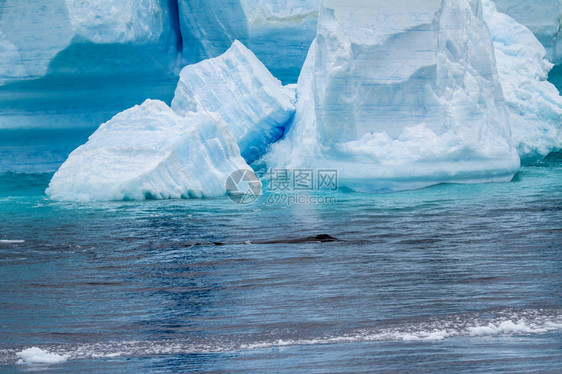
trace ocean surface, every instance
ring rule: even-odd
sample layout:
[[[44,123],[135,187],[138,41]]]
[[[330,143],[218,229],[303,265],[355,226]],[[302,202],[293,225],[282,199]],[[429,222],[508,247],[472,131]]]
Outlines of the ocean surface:
[[[52,174],[0,173],[0,372],[91,373],[156,373],[181,372],[204,373],[435,373],[562,373],[562,154],[554,154],[540,165],[523,167],[511,183],[471,185],[441,185],[421,190],[389,194],[367,195],[339,191],[321,204],[282,204],[263,196],[253,205],[237,205],[226,198],[202,200],[125,202],[79,204],[52,202],[43,194]],[[22,352],[32,346],[56,356],[58,364],[27,364]],[[339,239],[332,242],[289,242],[324,234]]]

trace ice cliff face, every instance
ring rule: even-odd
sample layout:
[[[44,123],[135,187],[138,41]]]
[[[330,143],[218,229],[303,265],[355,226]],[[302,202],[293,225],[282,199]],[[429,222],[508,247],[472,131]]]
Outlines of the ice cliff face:
[[[228,48],[234,40],[239,40],[249,47],[277,78],[289,83],[296,81],[310,45],[316,34],[317,14],[322,0],[180,0],[179,4],[181,27],[184,44],[183,56],[186,63],[191,63],[218,56]]]
[[[503,13],[498,13],[494,4],[488,0],[484,0],[484,17],[492,35],[494,44],[499,75],[507,105],[508,113],[508,121],[512,129],[513,139],[521,157],[524,162],[534,162],[541,159],[553,151],[562,148],[562,99],[556,87],[547,81],[548,74],[552,66],[546,59],[546,51],[530,30]]]
[[[528,0],[524,1],[514,0],[493,0],[500,12],[508,14],[518,22],[529,28],[546,49],[548,54],[548,58],[554,63],[558,64],[562,63],[562,30],[561,26],[562,12],[562,1],[558,0]]]
[[[25,70],[25,77],[31,78],[40,77],[46,74],[49,64],[56,55],[76,42],[89,42],[98,44],[127,43],[148,45],[157,44],[168,37],[167,23],[168,9],[161,6],[159,1],[151,0],[132,1],[122,0],[107,2],[92,2],[81,0],[46,0],[41,2],[41,7],[36,2],[16,0],[4,0],[1,16],[2,21],[1,26],[4,41],[16,46],[19,56],[19,62]],[[9,80],[10,75],[0,76],[4,81]],[[8,62],[2,61],[3,65],[9,66]]]
[[[345,186],[360,190],[378,191],[414,187],[444,182],[509,181],[519,167],[519,158],[512,142],[490,34],[484,21],[482,5],[478,0],[448,1],[436,0],[413,4],[407,0],[387,1],[352,0],[345,3],[327,0],[320,14],[317,38],[310,51],[299,81],[297,115],[286,139],[276,146],[269,161],[273,166],[294,168],[307,167],[339,169],[341,181]]]
[[[143,46],[162,66],[155,67],[173,71],[178,51],[184,56],[184,64],[190,64],[222,54],[237,39],[247,43],[269,67],[280,72],[289,80],[296,79],[316,30],[316,16],[321,0],[294,0],[288,1],[266,0],[172,0],[163,1],[149,0],[130,1],[124,0],[94,2],[81,0],[46,0],[41,2],[41,6],[31,0],[3,0],[0,4],[0,56],[5,56],[0,62],[0,85],[17,79],[42,77],[58,68],[55,58],[73,46],[82,44],[105,45],[119,44],[124,45]],[[133,70],[142,62],[142,55],[134,55],[127,59],[127,55],[123,53],[115,63],[128,62]],[[84,69],[77,65],[87,63],[87,54],[74,61],[75,66],[64,66],[68,71]],[[107,52],[102,49],[98,51],[71,51],[85,54]]]
[[[0,129],[13,128],[59,128],[96,127],[123,109],[143,101],[149,96],[170,101],[176,81],[173,73],[177,66],[177,34],[170,26],[173,13],[167,2],[152,0],[131,1],[125,0],[110,1],[48,0],[39,2],[26,0],[3,0],[0,5]]]
[[[312,41],[316,35],[318,11],[322,0],[241,0],[248,21],[249,33],[248,45],[268,68],[272,71],[275,76],[287,83],[294,83],[301,69]],[[279,53],[279,48],[283,49],[283,53]]]

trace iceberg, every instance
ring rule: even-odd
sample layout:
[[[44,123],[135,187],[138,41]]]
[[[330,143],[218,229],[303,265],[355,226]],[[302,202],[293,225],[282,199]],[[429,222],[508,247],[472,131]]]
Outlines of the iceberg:
[[[562,125],[562,98],[554,85],[547,81],[548,74],[553,65],[546,60],[546,50],[529,29],[505,14],[497,12],[496,6],[489,0],[483,0],[484,8],[484,18],[492,35],[497,63],[498,71],[508,109],[508,121],[511,127],[514,141],[523,162],[527,163],[534,162],[543,158],[551,152],[562,148],[562,134],[560,130]]]
[[[151,100],[120,113],[103,125],[91,136],[86,144],[76,149],[55,174],[46,192],[52,199],[81,201],[102,200],[129,200],[212,197],[226,195],[228,177],[237,170],[251,170],[248,164],[265,154],[271,144],[281,138],[295,111],[295,93],[293,87],[284,87],[242,43],[235,41],[229,50],[219,57],[186,67],[182,70],[171,108],[163,101]]]
[[[233,135],[239,144],[242,155],[248,163],[254,162],[266,153],[270,145],[284,136],[285,128],[294,116],[295,110],[295,92],[293,87],[283,87],[280,81],[274,77],[252,52],[239,41],[235,41],[229,49],[221,56],[188,66],[181,71],[178,85],[171,106],[174,111],[183,117],[191,112],[216,113]]]
[[[483,19],[483,9],[480,0],[436,0],[414,3],[406,0],[386,1],[352,0],[344,4],[335,0],[326,0],[319,16],[318,35],[310,50],[298,83],[298,100],[296,116],[285,138],[274,147],[268,158],[269,165],[275,168],[297,169],[301,168],[338,169],[340,186],[360,191],[387,191],[422,187],[445,182],[475,183],[511,180],[521,163],[512,139],[507,119],[506,106],[496,66],[493,43],[487,26]]]
[[[512,17],[518,22],[528,27],[547,50],[547,55],[551,62],[558,64],[562,63],[562,2],[558,0],[494,0],[498,10]]]
[[[227,178],[237,170],[251,170],[240,155],[238,146],[230,133],[203,113],[187,113],[182,118],[161,101],[147,100],[143,104],[120,113],[103,125],[89,138],[88,142],[71,153],[67,160],[54,175],[46,192],[49,197],[55,200],[72,201],[102,201],[213,197],[225,195]]]
[[[561,102],[555,87],[546,80],[552,65],[544,59],[561,62],[560,23],[562,6],[558,0],[494,1],[498,8],[515,19],[498,12],[490,0],[429,0],[417,5],[405,0],[385,1],[285,0],[152,0],[126,1],[42,0],[0,0],[0,170],[52,171],[62,163],[77,144],[83,144],[98,125],[149,97],[170,104],[180,117],[198,112],[210,115],[234,136],[247,163],[251,164],[268,152],[272,143],[284,138],[268,158],[272,165],[336,165],[345,169],[342,175],[361,186],[365,180],[380,181],[382,187],[429,178],[430,182],[508,180],[515,166],[514,148],[525,163],[536,161],[561,146]],[[295,118],[295,85],[283,86],[271,73],[286,83],[300,79],[298,112]],[[368,169],[368,173],[353,170],[354,163]],[[24,147],[19,137],[29,137]]]

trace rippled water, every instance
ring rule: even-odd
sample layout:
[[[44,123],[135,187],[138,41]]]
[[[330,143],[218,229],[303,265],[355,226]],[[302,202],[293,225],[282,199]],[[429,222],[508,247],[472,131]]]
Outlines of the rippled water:
[[[93,372],[234,372],[279,373],[448,372],[460,373],[519,372],[562,372],[562,164],[560,156],[552,156],[545,165],[523,168],[512,184],[442,185],[420,191],[375,195],[338,192],[336,204],[296,205],[267,204],[267,195],[251,206],[239,206],[226,199],[71,204],[50,202],[43,194],[50,174],[0,174],[0,371]],[[33,346],[66,358],[65,362],[47,365],[16,364],[18,352]],[[326,233],[340,240],[335,242],[257,244],[263,242],[301,238]]]

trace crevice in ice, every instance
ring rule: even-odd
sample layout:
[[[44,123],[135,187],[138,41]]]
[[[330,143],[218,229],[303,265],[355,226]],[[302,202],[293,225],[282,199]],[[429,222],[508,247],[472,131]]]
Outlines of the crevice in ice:
[[[548,77],[548,81],[554,85],[557,88],[559,92],[562,92],[562,64],[560,64],[554,66],[549,73]]]
[[[183,50],[183,38],[181,30],[180,16],[178,0],[168,0],[168,2],[170,13],[171,27],[176,37],[176,48],[177,52],[181,54]]]

